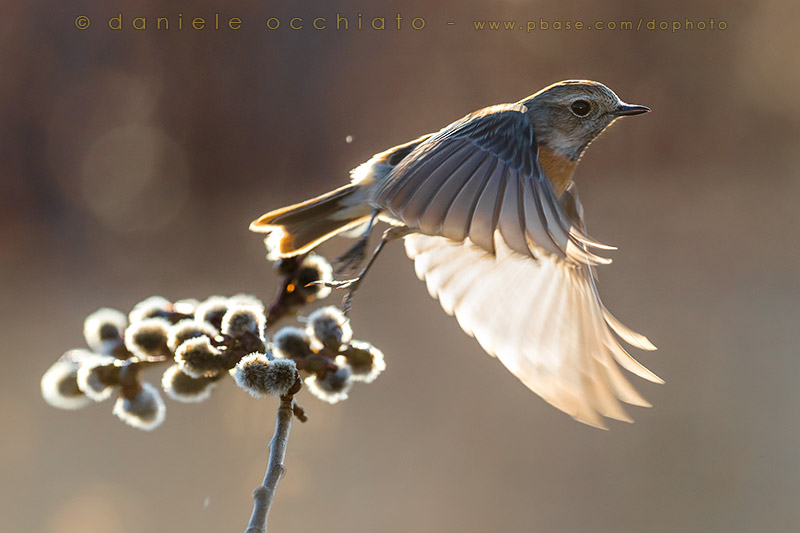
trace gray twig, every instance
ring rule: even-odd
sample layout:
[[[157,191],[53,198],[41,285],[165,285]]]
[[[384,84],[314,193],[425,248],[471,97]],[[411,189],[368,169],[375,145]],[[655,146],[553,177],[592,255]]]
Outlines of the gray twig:
[[[285,472],[284,459],[294,411],[294,403],[293,396],[289,395],[280,397],[280,403],[277,413],[275,431],[270,444],[270,454],[266,472],[262,485],[256,488],[253,493],[254,504],[251,517],[245,533],[267,533],[267,518],[280,480]]]

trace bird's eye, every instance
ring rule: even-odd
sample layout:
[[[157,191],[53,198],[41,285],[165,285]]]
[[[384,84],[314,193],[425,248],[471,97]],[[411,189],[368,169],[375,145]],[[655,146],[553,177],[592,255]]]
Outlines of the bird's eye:
[[[580,117],[586,116],[589,112],[591,108],[590,104],[584,100],[575,100],[571,105],[571,109],[574,114]]]

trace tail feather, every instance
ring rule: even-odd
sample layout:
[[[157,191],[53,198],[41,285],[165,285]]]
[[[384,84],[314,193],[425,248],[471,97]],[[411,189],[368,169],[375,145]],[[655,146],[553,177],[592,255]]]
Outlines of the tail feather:
[[[363,188],[350,184],[315,198],[266,213],[251,223],[250,231],[268,233],[266,243],[271,257],[278,258],[292,256],[307,252],[335,235],[369,221],[372,209],[363,197]]]

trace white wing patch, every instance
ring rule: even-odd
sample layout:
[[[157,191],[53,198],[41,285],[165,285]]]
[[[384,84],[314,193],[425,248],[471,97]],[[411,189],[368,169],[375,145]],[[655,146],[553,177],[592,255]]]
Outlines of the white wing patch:
[[[632,422],[618,400],[638,406],[649,406],[624,377],[617,364],[650,381],[664,382],[631,357],[619,343],[612,330],[629,343],[643,349],[656,349],[645,337],[630,330],[610,315],[599,299],[589,267],[564,261],[542,251],[535,259],[510,250],[500,233],[495,232],[495,256],[467,240],[460,243],[443,237],[412,234],[405,238],[406,254],[414,260],[417,276],[426,282],[430,295],[439,300],[444,310],[455,317],[464,331],[475,338],[488,353],[496,357],[529,388],[551,404],[581,422],[604,429],[602,416]]]

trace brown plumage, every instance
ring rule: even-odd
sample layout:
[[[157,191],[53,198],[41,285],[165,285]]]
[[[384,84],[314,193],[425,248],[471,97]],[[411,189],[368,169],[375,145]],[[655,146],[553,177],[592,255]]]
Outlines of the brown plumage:
[[[660,383],[660,379],[634,360],[622,347],[617,338],[644,350],[656,349],[645,337],[633,332],[616,320],[601,303],[591,267],[612,262],[599,253],[615,249],[588,237],[573,177],[578,160],[590,142],[618,117],[646,112],[647,108],[623,103],[610,89],[594,81],[572,80],[555,84],[515,104],[496,105],[474,112],[437,132],[380,153],[353,171],[351,184],[312,200],[269,213],[252,223],[251,230],[268,232],[267,244],[275,258],[300,253],[341,232],[376,218],[407,229],[406,251],[432,295],[487,352],[496,357],[531,390],[580,421],[603,428],[602,416],[631,421],[618,401],[648,406],[622,375],[617,364],[646,379]]]

